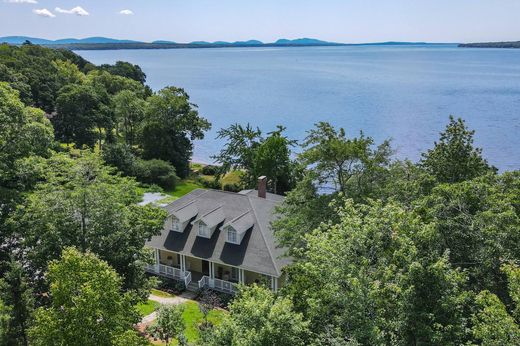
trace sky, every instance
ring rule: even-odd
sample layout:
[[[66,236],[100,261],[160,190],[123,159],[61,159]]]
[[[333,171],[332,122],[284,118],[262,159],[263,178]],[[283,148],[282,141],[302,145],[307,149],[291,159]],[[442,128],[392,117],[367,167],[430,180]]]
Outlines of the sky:
[[[0,36],[29,36],[51,39],[99,36],[145,41],[166,40],[180,42],[225,40],[230,41],[256,39],[266,42],[272,42],[279,38],[295,38],[308,37],[343,43],[398,41],[455,42],[509,41],[520,41],[520,0],[254,0],[42,0],[0,0]]]

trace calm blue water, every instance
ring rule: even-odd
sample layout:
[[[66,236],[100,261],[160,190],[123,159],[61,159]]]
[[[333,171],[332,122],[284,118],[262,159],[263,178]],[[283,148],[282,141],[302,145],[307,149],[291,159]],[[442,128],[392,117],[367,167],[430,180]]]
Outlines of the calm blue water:
[[[173,85],[185,88],[203,115],[212,122],[213,127],[204,140],[196,143],[194,159],[209,162],[211,157],[223,144],[215,139],[216,130],[236,122],[253,124],[268,132],[278,124],[286,126],[290,137],[301,140],[314,123],[324,120],[345,128],[349,134],[355,135],[361,130],[378,141],[392,137],[397,157],[418,160],[421,152],[431,147],[452,114],[464,118],[470,127],[476,130],[476,144],[484,148],[484,154],[491,163],[503,170],[520,169],[520,50],[492,49],[465,49],[452,46],[420,46],[408,47],[357,46],[348,47],[256,48],[90,51],[79,52],[82,56],[96,64],[125,60],[140,65],[148,76],[148,83],[155,89]]]

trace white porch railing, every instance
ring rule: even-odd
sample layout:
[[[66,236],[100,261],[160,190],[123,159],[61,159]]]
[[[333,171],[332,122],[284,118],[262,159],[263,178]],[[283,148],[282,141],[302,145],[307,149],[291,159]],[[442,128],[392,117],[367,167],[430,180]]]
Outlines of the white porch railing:
[[[184,279],[185,287],[187,288],[189,284],[190,284],[192,279],[191,272],[186,271],[185,273],[184,271],[185,276]]]
[[[150,264],[146,266],[146,271],[155,274],[177,280],[183,281],[187,287],[191,281],[191,272],[187,271],[183,272],[181,269],[161,264],[155,265]]]
[[[200,289],[205,288],[203,287],[208,287],[225,293],[234,294],[238,291],[237,286],[237,284],[229,281],[218,279],[216,278],[212,279],[207,276],[203,276],[199,281],[198,284]]]

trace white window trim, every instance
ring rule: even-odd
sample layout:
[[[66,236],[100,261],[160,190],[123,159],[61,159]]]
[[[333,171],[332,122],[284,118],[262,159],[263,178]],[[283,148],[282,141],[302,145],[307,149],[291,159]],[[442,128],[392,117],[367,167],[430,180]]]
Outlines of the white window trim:
[[[209,227],[202,222],[198,222],[198,236],[204,237],[206,238],[210,238],[210,231]],[[206,232],[201,233],[201,229],[205,231]]]
[[[173,219],[172,217],[172,231],[178,232],[182,233],[183,231],[183,227],[182,223],[178,219],[174,217]]]
[[[234,244],[239,244],[239,237],[238,233],[234,228],[230,227],[229,226],[226,230],[226,236],[227,242]],[[230,237],[230,233],[234,233],[234,236],[235,240],[233,241]]]

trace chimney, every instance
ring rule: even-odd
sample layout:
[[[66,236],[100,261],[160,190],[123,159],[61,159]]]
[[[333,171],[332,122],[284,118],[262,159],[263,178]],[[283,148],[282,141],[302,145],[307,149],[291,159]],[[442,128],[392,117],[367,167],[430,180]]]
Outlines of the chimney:
[[[267,188],[267,180],[266,176],[262,176],[258,178],[258,188],[257,186],[258,193],[258,197],[262,198],[266,198]]]

